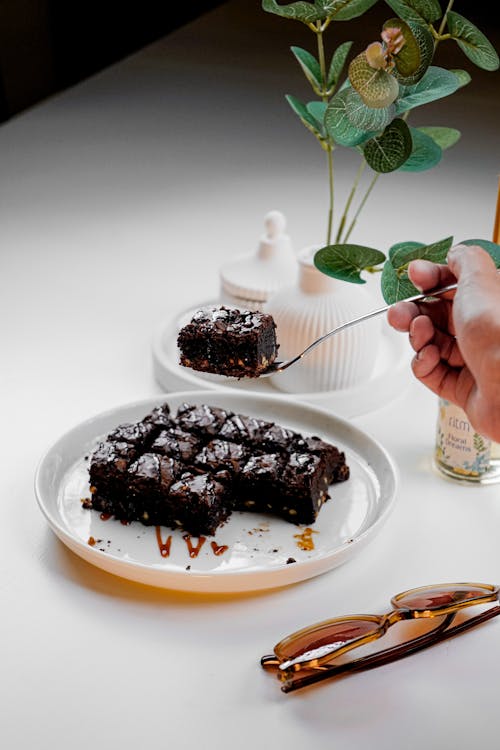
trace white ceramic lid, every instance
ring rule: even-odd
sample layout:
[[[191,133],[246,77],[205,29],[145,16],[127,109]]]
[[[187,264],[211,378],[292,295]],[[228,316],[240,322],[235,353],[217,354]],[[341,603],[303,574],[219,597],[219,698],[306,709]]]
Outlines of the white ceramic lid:
[[[256,253],[239,257],[223,265],[220,271],[221,286],[224,291],[234,297],[259,302],[265,302],[270,295],[282,287],[293,283],[297,277],[298,267],[297,260],[289,237],[286,233],[286,219],[281,212],[275,210],[266,214],[264,221],[266,231],[260,240]]]

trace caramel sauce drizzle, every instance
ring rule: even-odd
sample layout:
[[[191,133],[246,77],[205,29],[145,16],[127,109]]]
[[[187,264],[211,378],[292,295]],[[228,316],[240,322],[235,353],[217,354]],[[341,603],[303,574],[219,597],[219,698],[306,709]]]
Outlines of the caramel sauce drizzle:
[[[202,547],[206,541],[206,537],[200,536],[196,545],[192,544],[192,538],[190,534],[184,534],[183,537],[184,541],[186,542],[190,558],[196,558],[201,550]]]
[[[310,551],[315,548],[313,539],[311,534],[316,534],[318,532],[308,527],[303,530],[300,534],[295,534],[294,537],[297,541],[296,543],[298,548],[304,551]]]
[[[211,547],[213,551],[214,555],[218,556],[222,555],[226,550],[227,552],[228,546],[226,545],[218,545],[215,541],[211,541]]]
[[[100,512],[100,518],[102,521],[106,521],[110,519],[112,516],[112,514],[102,512],[101,514]]]
[[[172,537],[173,536],[169,535],[164,543],[161,534],[161,527],[156,525],[155,529],[156,533],[156,537],[161,556],[165,558],[170,555],[170,550],[172,541]]]

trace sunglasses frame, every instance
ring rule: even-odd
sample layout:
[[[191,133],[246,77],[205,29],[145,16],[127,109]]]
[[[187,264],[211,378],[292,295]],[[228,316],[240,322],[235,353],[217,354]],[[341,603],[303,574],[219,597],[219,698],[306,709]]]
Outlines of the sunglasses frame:
[[[448,588],[452,590],[458,587],[484,590],[484,594],[436,608],[401,606],[384,615],[353,615],[326,620],[295,632],[283,639],[276,645],[274,654],[262,657],[261,664],[266,669],[277,668],[283,692],[290,692],[314,683],[350,672],[373,668],[396,660],[458,634],[500,614],[500,605],[489,609],[454,626],[450,627],[457,613],[462,609],[499,600],[500,587],[490,584],[457,582],[448,584],[437,584],[410,589],[392,597],[391,602],[394,606],[398,600],[413,594],[417,595],[435,588]],[[378,624],[378,628],[372,632],[351,641],[322,656],[309,659],[281,659],[279,655],[280,647],[284,647],[295,638],[314,633],[314,630],[334,623],[347,623],[353,620],[364,620]],[[360,646],[378,639],[383,636],[391,625],[404,620],[419,619],[424,618],[429,619],[443,617],[445,619],[429,632],[398,645],[380,651],[375,654],[359,658],[344,664],[330,665],[331,661]],[[301,671],[310,672],[303,677],[297,674]]]

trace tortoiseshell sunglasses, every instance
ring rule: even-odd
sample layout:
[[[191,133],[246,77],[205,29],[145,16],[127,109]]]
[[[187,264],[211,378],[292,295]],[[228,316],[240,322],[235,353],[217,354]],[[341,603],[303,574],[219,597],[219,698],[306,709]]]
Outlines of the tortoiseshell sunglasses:
[[[499,587],[490,584],[474,583],[454,583],[427,586],[411,589],[395,595],[390,601],[394,609],[385,615],[352,615],[330,619],[302,629],[284,638],[274,648],[274,654],[262,657],[261,664],[265,669],[276,669],[284,692],[290,692],[326,679],[350,672],[373,668],[391,662],[451,637],[500,614],[500,606],[492,607],[457,624],[451,625],[457,613],[465,608],[499,600]],[[339,657],[356,648],[381,638],[391,625],[406,620],[441,618],[430,631],[399,644],[360,658],[339,664],[331,663]]]

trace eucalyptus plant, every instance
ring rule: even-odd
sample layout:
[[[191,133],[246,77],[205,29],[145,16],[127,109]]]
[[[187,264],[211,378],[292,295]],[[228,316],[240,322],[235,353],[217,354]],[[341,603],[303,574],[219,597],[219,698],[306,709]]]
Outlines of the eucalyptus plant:
[[[348,61],[353,42],[341,43],[328,59],[325,48],[325,32],[341,22],[360,17],[379,0],[313,0],[280,4],[275,0],[263,0],[262,6],[265,11],[304,23],[316,38],[315,54],[299,47],[290,47],[315,95],[315,100],[303,102],[293,95],[286,95],[287,101],[304,126],[312,133],[326,154],[328,173],[329,198],[326,243],[315,255],[315,265],[323,273],[342,280],[359,284],[366,283],[360,272],[380,272],[383,297],[390,303],[418,293],[406,274],[410,260],[424,258],[440,263],[445,262],[454,237],[448,237],[429,245],[412,241],[400,242],[389,249],[387,257],[379,249],[348,243],[361,213],[380,175],[396,171],[419,172],[431,169],[440,162],[443,152],[457,143],[461,132],[451,127],[413,127],[407,123],[411,112],[418,107],[453,94],[472,80],[465,70],[441,68],[433,64],[438,44],[450,41],[456,43],[471,62],[483,70],[494,71],[499,67],[498,55],[487,37],[471,22],[453,10],[454,0],[449,0],[444,11],[439,0],[384,0],[394,14],[383,25],[379,38],[369,43],[365,50]],[[338,222],[334,221],[334,151],[340,147],[350,148],[360,161],[350,192]],[[463,240],[467,244],[480,244],[489,252],[500,268],[500,246],[487,240]],[[362,174],[369,167],[373,174],[354,211],[353,205],[360,187]],[[347,65],[347,77],[342,77]]]

